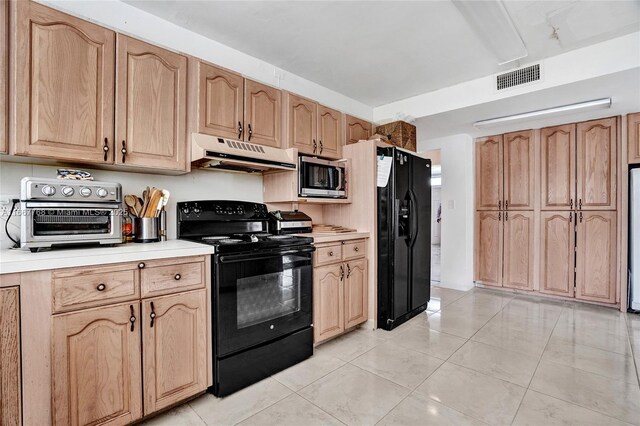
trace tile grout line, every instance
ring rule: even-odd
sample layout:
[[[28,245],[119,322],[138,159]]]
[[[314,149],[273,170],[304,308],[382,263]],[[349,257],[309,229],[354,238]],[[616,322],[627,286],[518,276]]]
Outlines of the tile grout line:
[[[631,358],[636,370],[636,377],[639,387],[640,385],[640,366],[636,358],[636,349],[631,342],[631,333],[629,327],[630,323],[628,320],[628,314],[624,315],[625,321],[625,329],[627,332],[627,338],[629,345],[631,349]]]

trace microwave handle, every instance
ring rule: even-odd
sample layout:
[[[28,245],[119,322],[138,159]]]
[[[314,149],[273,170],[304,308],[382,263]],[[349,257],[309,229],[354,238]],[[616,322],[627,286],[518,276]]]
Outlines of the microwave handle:
[[[343,168],[341,167],[337,167],[338,175],[338,179],[340,183],[340,186],[336,189],[339,190],[344,190],[346,189],[344,184],[342,183],[344,182],[343,177]]]

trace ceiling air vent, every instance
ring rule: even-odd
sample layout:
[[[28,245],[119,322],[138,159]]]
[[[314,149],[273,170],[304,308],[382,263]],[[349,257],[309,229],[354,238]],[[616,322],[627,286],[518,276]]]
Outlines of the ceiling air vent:
[[[501,90],[537,81],[541,79],[540,64],[536,64],[534,65],[501,74],[496,77],[497,90]]]

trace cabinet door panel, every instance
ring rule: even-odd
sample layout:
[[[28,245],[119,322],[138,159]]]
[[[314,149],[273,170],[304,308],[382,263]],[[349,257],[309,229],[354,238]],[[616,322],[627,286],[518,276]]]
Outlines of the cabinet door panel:
[[[320,153],[321,156],[337,159],[341,157],[341,150],[343,143],[342,114],[338,111],[319,105],[318,108],[318,134]]]
[[[278,148],[282,147],[281,131],[282,121],[282,95],[280,90],[246,79],[245,84],[244,121],[246,128],[244,132],[244,140],[258,144],[270,146]]]
[[[126,303],[53,316],[53,400],[54,424],[63,425],[78,425],[95,424],[124,425],[132,422],[142,416],[142,391],[140,358],[141,350],[138,303],[132,304]],[[131,316],[136,318],[132,331]]]
[[[551,294],[573,297],[574,293],[574,268],[575,262],[574,258],[575,236],[574,226],[575,212],[541,212],[540,216],[541,224],[540,265],[541,269],[540,280],[540,292]]]
[[[289,132],[288,139],[288,147],[298,149],[299,153],[316,154],[319,149],[317,131],[317,117],[318,105],[313,101],[298,96],[293,94],[287,94],[288,122],[288,128]]]
[[[500,135],[479,139],[476,143],[476,210],[498,210],[504,207],[503,202],[503,137]]]
[[[0,289],[0,351],[1,355],[0,360],[0,423],[4,426],[17,426],[21,424],[21,396],[20,353],[19,289],[19,287],[7,287]]]
[[[475,274],[475,280],[484,284],[496,286],[502,286],[503,264],[503,229],[502,220],[504,212],[482,211],[477,211],[476,216]]]
[[[584,210],[603,210],[616,208],[616,167],[617,118],[611,118],[580,123],[577,126],[577,185],[578,207]]]
[[[578,212],[577,240],[576,245],[577,249],[576,264],[576,298],[590,300],[613,303],[616,301],[616,261],[617,257],[616,230],[616,211],[600,211],[596,212]]]
[[[349,115],[345,115],[346,127],[346,135],[345,139],[347,144],[351,144],[359,142],[361,140],[367,140],[371,137],[372,133],[372,127],[371,123]]]
[[[175,170],[186,170],[186,83],[187,59],[183,56],[123,35],[118,34],[117,45],[116,160],[117,164]],[[122,148],[126,148],[126,156],[122,152]]]
[[[143,342],[144,346],[143,357],[145,388],[145,415],[166,407],[206,389],[207,385],[206,332],[206,290],[196,291],[144,300],[142,314]],[[151,320],[152,312],[156,317]]]
[[[504,231],[504,259],[503,286],[508,287],[526,290],[533,290],[533,275],[534,253],[533,243],[534,239],[534,213],[531,211],[519,211],[515,212],[505,212]]]
[[[8,110],[9,106],[8,89],[9,80],[8,79],[8,69],[9,63],[8,59],[9,51],[9,1],[3,1],[0,5],[0,94],[0,153],[8,153]]]
[[[113,154],[102,151],[105,145],[113,152],[113,122],[115,33],[109,30],[48,8],[31,1],[14,2],[16,10],[12,45],[15,82],[13,98],[15,113],[14,153],[20,155],[95,163],[113,163]]]
[[[640,163],[640,113],[636,113],[627,115],[628,131],[628,162],[638,164],[636,163]]]
[[[199,96],[198,101],[198,132],[207,134],[241,140],[243,127],[244,78],[237,74],[200,62],[199,66],[198,85]]]
[[[532,210],[534,207],[534,172],[533,131],[522,131],[503,135],[504,143],[503,149],[504,161],[504,203],[505,209],[518,210]]]
[[[318,343],[341,333],[344,331],[344,294],[342,264],[336,264],[327,266],[314,268],[313,300],[314,336],[314,343]]]
[[[344,264],[346,268],[345,291],[345,329],[349,328],[367,321],[368,296],[367,273],[367,263],[366,259],[359,259],[361,260],[351,261]]]
[[[541,146],[541,210],[572,210],[576,205],[576,183],[576,168],[575,164],[576,158],[575,123],[567,125],[545,128],[540,130]]]

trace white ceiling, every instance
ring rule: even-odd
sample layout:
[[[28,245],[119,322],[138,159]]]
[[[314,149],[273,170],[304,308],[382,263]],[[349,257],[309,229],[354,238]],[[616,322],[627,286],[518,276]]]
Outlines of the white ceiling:
[[[371,106],[377,106],[509,69],[519,64],[498,67],[496,59],[475,35],[451,0],[433,1],[204,1],[182,0],[123,0],[131,5],[253,56]],[[530,54],[522,63],[527,63],[633,32],[640,28],[640,2],[636,0],[615,1],[520,1],[506,0],[505,5]],[[559,39],[553,38],[554,28]]]

